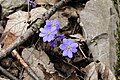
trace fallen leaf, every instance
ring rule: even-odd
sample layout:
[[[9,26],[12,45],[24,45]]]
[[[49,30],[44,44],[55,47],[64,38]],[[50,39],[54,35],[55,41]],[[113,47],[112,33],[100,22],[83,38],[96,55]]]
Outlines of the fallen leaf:
[[[13,42],[16,38],[16,36],[12,33],[8,31],[9,32],[4,33],[1,38],[3,38],[2,42],[3,44],[3,48],[2,46],[3,50],[5,48]]]
[[[44,80],[45,76],[44,72],[42,71],[42,67],[39,67],[39,65],[42,65],[45,70],[45,72],[49,73],[50,74],[55,73],[56,69],[55,71],[53,64],[50,62],[49,58],[44,51],[38,51],[33,48],[29,48],[27,49],[25,48],[22,53],[22,56],[23,58],[30,66],[35,72],[38,76],[42,78],[42,80]],[[27,80],[29,79],[25,79],[23,80]],[[26,77],[25,74],[24,76]]]
[[[113,74],[109,68],[110,67],[108,67],[104,64],[101,62],[95,63],[97,62],[93,62],[91,63],[87,66],[85,67],[84,72],[86,73],[85,80],[99,80],[100,77],[101,79],[102,80],[116,80],[115,76]],[[98,75],[99,74],[101,75]]]
[[[63,76],[57,72],[53,73],[49,74],[51,73],[46,72],[45,68],[41,65],[37,66],[43,71],[44,75],[44,79],[47,80],[64,80]]]
[[[16,35],[16,36],[20,36],[20,35],[24,34],[27,29],[28,23],[27,24],[28,17],[28,13],[23,11],[18,11],[14,13],[7,17],[8,19],[9,17],[9,19],[6,25],[4,33],[8,31],[9,31]]]
[[[102,80],[116,80],[116,79],[114,75],[111,70],[110,70],[108,66],[107,66],[101,62],[99,62],[98,64],[97,62],[98,73],[102,74],[101,75]]]
[[[98,80],[98,74],[96,70],[96,67],[94,62],[91,63],[87,66],[85,67],[84,72],[86,73],[85,80]]]
[[[32,9],[30,12],[31,17],[30,20],[33,21],[38,18],[42,18],[42,14],[44,14],[47,10],[46,9],[42,7],[37,7],[39,8]]]
[[[28,12],[21,11],[21,10],[14,13],[8,16],[7,18],[9,18],[9,19],[6,25],[4,33],[8,31],[13,32],[11,33],[15,34],[15,36],[19,36],[25,33],[27,29],[27,26],[30,25],[26,22],[31,21],[32,22],[34,20],[38,18],[42,18],[42,13],[43,15],[46,11],[46,9],[42,7],[40,7],[32,9],[30,13],[31,17],[29,18]]]

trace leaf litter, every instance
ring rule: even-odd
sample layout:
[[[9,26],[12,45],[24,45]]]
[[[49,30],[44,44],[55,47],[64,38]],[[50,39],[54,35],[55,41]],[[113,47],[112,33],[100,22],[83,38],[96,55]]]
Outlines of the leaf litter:
[[[35,72],[38,76],[42,78],[42,80],[84,80],[85,77],[85,80],[97,80],[99,77],[98,73],[99,74],[101,74],[100,78],[107,80],[116,80],[110,69],[100,62],[98,63],[92,61],[88,61],[90,60],[85,58],[84,57],[81,53],[81,51],[78,51],[77,54],[74,55],[73,59],[65,58],[59,58],[61,57],[59,54],[59,50],[58,48],[56,53],[55,51],[48,47],[47,51],[45,48],[47,44],[45,44],[45,47],[41,47],[44,45],[41,43],[37,43],[37,47],[39,44],[39,48],[41,46],[40,50],[38,50],[32,47],[26,48],[23,49],[21,54],[23,59],[24,59]],[[37,7],[39,8],[35,8],[30,11],[30,18],[28,12],[21,11],[21,10],[16,12],[12,14],[7,17],[9,19],[5,28],[4,34],[8,38],[4,37],[3,41],[4,45],[3,48],[5,48],[13,42],[16,38],[17,37],[25,33],[29,24],[28,21],[32,22],[33,21],[37,18],[42,18],[42,14],[47,11],[46,9],[42,7]],[[76,13],[76,9],[72,9],[74,10],[72,11],[68,8],[66,8],[66,10],[59,12],[55,13],[55,15],[53,15],[51,19],[57,17],[60,21],[62,23],[61,28],[61,32],[63,33],[67,33],[65,32],[69,31],[63,28],[65,27],[72,29],[76,26],[71,25],[68,27],[71,17],[73,18],[73,16],[77,18],[78,18],[78,15]],[[68,36],[72,38],[72,39],[79,42],[80,46],[84,47],[83,42],[85,43],[86,41],[83,36],[78,30],[76,33]],[[56,2],[56,0],[52,0],[51,3],[50,2],[49,0],[36,0],[34,1],[38,4],[50,3],[51,5],[54,5]],[[33,80],[28,74],[26,71],[23,71],[23,80]],[[88,49],[87,51],[83,50],[83,52],[86,56]],[[73,61],[77,58],[81,58],[76,61]],[[89,56],[87,56],[87,58],[92,58]],[[64,35],[67,35],[71,33],[68,33]],[[74,13],[71,12],[75,11],[74,12]],[[71,26],[73,27],[71,28],[70,26]],[[78,53],[79,55],[79,56],[77,55]],[[83,49],[82,47],[81,49]]]

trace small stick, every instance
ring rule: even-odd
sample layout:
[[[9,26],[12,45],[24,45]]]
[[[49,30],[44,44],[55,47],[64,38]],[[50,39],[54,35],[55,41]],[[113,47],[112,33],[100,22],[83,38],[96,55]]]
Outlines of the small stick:
[[[0,65],[0,71],[6,76],[10,79],[13,80],[19,80],[19,79],[15,77],[10,73],[2,67]]]
[[[28,8],[28,17],[29,15],[28,19],[29,21],[30,16],[31,18],[30,11],[30,5],[28,0],[27,0]]]
[[[12,55],[17,58],[18,61],[23,65],[30,76],[35,80],[43,80],[39,78],[34,72],[28,65],[21,57],[15,49],[12,51]]]
[[[23,73],[25,68],[23,66],[19,74],[19,80],[22,80]]]
[[[79,43],[79,48],[81,52],[85,59],[87,59],[87,58],[80,46],[80,45]]]

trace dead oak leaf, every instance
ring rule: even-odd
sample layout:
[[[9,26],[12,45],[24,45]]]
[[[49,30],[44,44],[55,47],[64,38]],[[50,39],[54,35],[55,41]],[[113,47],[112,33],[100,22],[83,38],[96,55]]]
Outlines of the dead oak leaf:
[[[38,18],[42,18],[42,13],[43,15],[46,11],[46,9],[42,7],[37,7],[39,8],[32,9],[30,12],[31,17],[29,19],[29,15],[28,12],[21,11],[21,10],[14,13],[8,16],[7,18],[9,18],[9,19],[6,25],[4,33],[8,31],[13,32],[11,33],[15,34],[15,36],[19,36],[25,33],[27,29],[27,26],[30,25],[26,22],[31,21],[32,22],[34,20]]]
[[[27,29],[28,24],[27,23],[28,16],[27,12],[19,11],[16,12],[7,17],[8,19],[9,17],[8,23],[7,21],[6,27],[4,32],[10,31],[11,32],[17,36],[21,36],[19,35],[24,34]]]
[[[16,38],[16,36],[12,33],[8,31],[9,32],[4,33],[1,38],[3,38],[2,42],[3,44],[3,48],[2,46],[3,49],[10,45]]]
[[[103,80],[116,80],[115,76],[114,75],[109,68],[110,67],[108,67],[104,64],[101,62],[95,63],[97,62],[93,62],[91,63],[87,66],[85,67],[84,72],[86,73],[85,80],[98,80],[100,78]],[[100,75],[98,75],[99,72]]]
[[[55,73],[56,70],[54,69],[54,65],[51,63],[49,58],[45,52],[41,50],[42,51],[39,51],[33,48],[25,48],[22,52],[22,56],[25,61],[26,61],[35,72],[38,76],[42,78],[42,80],[44,80],[45,76],[44,71],[41,69],[43,68],[38,65],[42,65],[45,70],[45,72],[49,73],[50,74]],[[22,80],[30,80],[29,74],[28,76],[25,72],[24,76],[26,77]]]
[[[37,7],[39,8],[32,9],[30,12],[31,17],[30,20],[33,21],[37,18],[42,18],[42,14],[44,14],[47,10],[46,9],[42,7]]]

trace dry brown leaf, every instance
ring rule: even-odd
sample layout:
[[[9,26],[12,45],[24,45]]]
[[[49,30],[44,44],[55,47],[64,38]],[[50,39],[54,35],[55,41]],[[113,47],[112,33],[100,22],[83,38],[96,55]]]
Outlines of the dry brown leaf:
[[[38,66],[41,65],[42,65],[45,70],[45,72],[50,73],[50,74],[55,72],[55,70],[53,64],[51,63],[50,62],[49,58],[44,51],[38,51],[33,48],[28,48],[30,49],[24,49],[22,53],[22,56],[25,61],[29,63],[30,67],[34,70],[36,74],[42,78],[42,80],[44,80],[45,76],[44,72],[43,72],[41,67]],[[28,78],[30,78],[29,75],[26,77],[27,74],[24,74],[24,75],[26,78],[23,80],[30,80]]]
[[[104,66],[106,65],[101,62],[98,62],[100,63],[96,63],[98,64],[96,65],[98,69],[98,73],[102,74],[101,75],[102,80],[116,80],[116,79],[114,75],[111,70],[110,70],[108,66]]]
[[[44,74],[44,80],[64,80],[63,76],[61,75],[57,72],[51,74],[47,72],[46,72],[45,68],[41,65],[37,66],[41,69]]]
[[[1,38],[3,38],[2,44],[3,42],[3,48],[2,46],[3,50],[5,48],[13,42],[16,38],[16,36],[12,33],[8,31],[9,32],[4,33]]]
[[[42,14],[44,14],[47,10],[46,9],[42,7],[37,7],[39,8],[32,9],[30,12],[31,16],[30,20],[33,21],[37,18],[42,18]]]
[[[9,19],[6,25],[5,31],[4,32],[10,31],[11,32],[17,36],[19,36],[24,33],[25,33],[25,32],[27,29],[28,24],[27,23],[28,16],[27,12],[19,11],[18,11],[14,13],[7,17],[9,18]]]
[[[85,80],[99,80],[99,78],[98,77],[101,77],[102,80],[116,80],[115,76],[113,74],[111,71],[105,64],[102,63],[102,62],[98,62],[97,64],[96,62],[93,62],[89,64],[88,66],[85,67],[84,71],[85,71],[86,74],[86,76],[85,76]],[[100,75],[97,75],[100,74]],[[100,75],[102,75],[100,76]]]
[[[7,17],[8,19],[9,17],[9,19],[6,26],[4,33],[8,31],[13,32],[11,33],[15,34],[15,36],[19,36],[25,33],[27,29],[27,26],[30,25],[26,22],[31,20],[31,22],[36,19],[38,18],[42,18],[42,14],[46,12],[46,9],[42,7],[37,7],[39,8],[32,9],[30,13],[31,15],[30,19],[28,13],[29,12],[19,11],[18,11],[14,13]]]
[[[93,62],[91,63],[87,66],[86,66],[84,70],[86,74],[85,79],[86,80],[98,80],[98,74],[96,70],[95,63]]]

